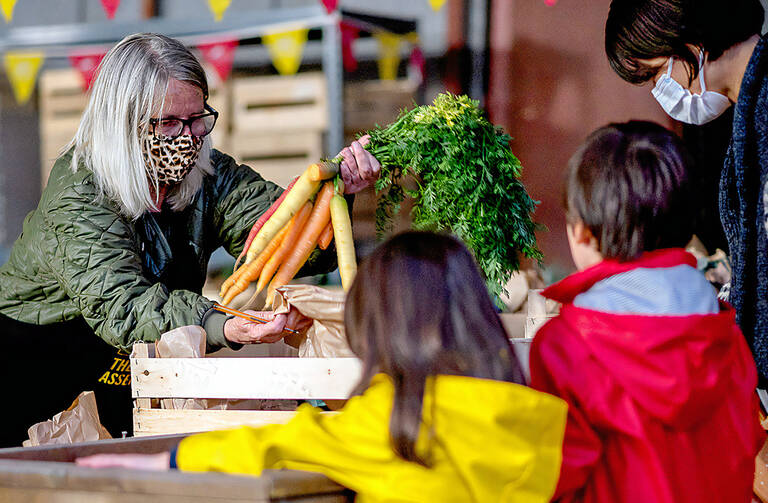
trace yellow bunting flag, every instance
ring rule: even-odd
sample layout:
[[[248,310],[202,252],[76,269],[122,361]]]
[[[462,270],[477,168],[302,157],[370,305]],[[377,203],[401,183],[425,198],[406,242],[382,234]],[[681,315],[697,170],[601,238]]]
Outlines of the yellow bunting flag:
[[[18,0],[0,0],[0,7],[6,22],[7,23],[11,21],[13,17],[13,11],[16,4]]]
[[[224,13],[228,8],[232,0],[208,0],[209,6],[215,17],[215,21],[221,21]]]
[[[44,54],[41,52],[6,52],[4,58],[4,66],[10,80],[15,97],[18,103],[23,104],[29,100],[35,85],[37,75],[44,59]]]
[[[442,8],[446,1],[447,0],[429,0],[429,3],[431,7],[434,11],[438,11]]]
[[[378,61],[379,77],[382,80],[396,80],[397,74],[400,61],[400,46],[403,36],[386,32],[381,32],[373,34],[379,43],[379,57]]]
[[[304,48],[308,39],[308,29],[300,29],[291,31],[267,34],[263,36],[263,42],[267,47],[271,56],[273,64],[281,75],[291,75],[296,73],[301,63]]]

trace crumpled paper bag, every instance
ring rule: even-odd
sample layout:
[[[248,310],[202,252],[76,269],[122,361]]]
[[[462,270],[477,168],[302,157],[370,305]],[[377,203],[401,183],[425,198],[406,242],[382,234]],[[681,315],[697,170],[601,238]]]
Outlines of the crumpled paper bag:
[[[201,326],[190,325],[177,328],[162,334],[160,340],[155,343],[157,358],[200,358],[205,356],[207,334]],[[205,399],[161,399],[161,409],[206,409],[209,405]]]
[[[299,357],[319,357],[323,358],[344,357],[355,357],[348,345],[344,329],[344,310],[345,292],[338,290],[331,290],[312,285],[297,284],[281,286],[276,290],[275,305],[275,314],[287,313],[292,305],[305,316],[313,319],[313,324],[303,336],[297,337]]]
[[[108,431],[101,425],[98,413],[94,391],[83,391],[75,400],[68,409],[57,414],[50,420],[41,422],[31,426],[28,430],[29,439],[23,442],[23,447],[28,447],[49,444],[65,444],[92,441],[112,438]]]

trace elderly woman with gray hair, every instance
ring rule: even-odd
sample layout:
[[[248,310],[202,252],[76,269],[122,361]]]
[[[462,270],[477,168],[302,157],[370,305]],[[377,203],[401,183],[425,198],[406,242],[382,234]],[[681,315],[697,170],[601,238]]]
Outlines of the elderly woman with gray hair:
[[[130,372],[126,353],[135,341],[156,341],[163,332],[185,325],[203,325],[209,350],[280,340],[285,326],[298,327],[307,322],[295,313],[273,316],[270,324],[250,324],[212,310],[214,303],[201,295],[210,256],[220,245],[233,255],[241,251],[251,226],[283,190],[221,152],[211,149],[209,136],[219,115],[207,104],[208,88],[202,65],[182,43],[162,35],[138,34],[124,38],[105,55],[78,130],[67,152],[56,161],[37,209],[29,214],[8,262],[0,269],[0,339],[4,348],[0,361],[5,384],[6,412],[0,432],[0,446],[17,445],[26,437],[26,428],[66,408],[81,391],[94,389],[102,422],[114,436],[131,430]],[[342,176],[348,193],[358,192],[377,178],[380,164],[357,141],[343,150]],[[334,254],[325,252],[305,266],[305,273],[326,271],[334,267]]]

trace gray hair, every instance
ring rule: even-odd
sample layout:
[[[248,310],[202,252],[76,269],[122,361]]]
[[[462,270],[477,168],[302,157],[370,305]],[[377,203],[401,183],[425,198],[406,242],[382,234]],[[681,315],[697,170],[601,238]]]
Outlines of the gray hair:
[[[150,184],[154,185],[156,195],[159,184],[155,170],[147,171],[143,153],[142,139],[149,133],[149,119],[162,113],[169,81],[173,79],[194,85],[202,90],[204,99],[208,99],[208,85],[204,70],[193,54],[179,41],[157,34],[140,33],[128,36],[116,44],[104,57],[92,87],[90,97],[76,134],[68,148],[73,147],[72,169],[76,171],[81,162],[94,173],[94,181],[102,196],[115,201],[126,216],[136,219],[149,210],[157,210],[157,202],[150,189]],[[168,200],[173,210],[181,210],[189,205],[202,185],[203,176],[214,173],[210,163],[210,137],[206,135],[196,166],[170,193]]]

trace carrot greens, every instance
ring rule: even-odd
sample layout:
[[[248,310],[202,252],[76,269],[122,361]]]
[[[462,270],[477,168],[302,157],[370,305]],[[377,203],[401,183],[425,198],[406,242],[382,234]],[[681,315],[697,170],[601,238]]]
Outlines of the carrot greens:
[[[381,175],[375,186],[378,197],[376,213],[377,232],[382,235],[391,229],[392,221],[407,196],[413,198],[412,225],[416,229],[451,232],[464,242],[473,252],[492,292],[501,293],[511,274],[519,268],[519,254],[539,261],[542,255],[536,244],[534,232],[539,227],[530,219],[536,203],[529,197],[520,179],[522,166],[509,147],[510,137],[487,120],[477,102],[466,97],[445,93],[437,96],[432,105],[420,106],[404,112],[391,125],[370,131],[371,141],[366,147],[382,164]],[[404,188],[404,177],[411,177],[418,183],[415,191]]]

